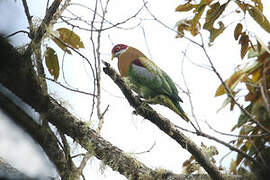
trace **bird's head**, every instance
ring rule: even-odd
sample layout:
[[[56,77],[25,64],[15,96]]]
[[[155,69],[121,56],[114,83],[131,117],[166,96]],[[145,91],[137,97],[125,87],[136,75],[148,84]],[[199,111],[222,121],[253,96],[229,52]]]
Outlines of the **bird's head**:
[[[127,50],[128,46],[123,44],[118,44],[114,46],[112,50],[112,59],[115,57],[119,57],[121,54]]]

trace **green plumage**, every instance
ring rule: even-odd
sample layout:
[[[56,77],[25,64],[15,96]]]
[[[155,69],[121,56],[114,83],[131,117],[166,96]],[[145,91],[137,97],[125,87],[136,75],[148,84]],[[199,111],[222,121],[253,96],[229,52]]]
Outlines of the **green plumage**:
[[[165,106],[169,108],[174,111],[184,119],[184,120],[189,121],[188,117],[185,114],[179,103],[183,101],[178,95],[178,91],[174,83],[170,77],[155,64],[147,58],[143,57],[139,57],[136,61],[136,63],[131,63],[128,70],[128,76],[125,78],[130,87],[141,96],[146,99],[147,102],[154,104],[160,104]]]

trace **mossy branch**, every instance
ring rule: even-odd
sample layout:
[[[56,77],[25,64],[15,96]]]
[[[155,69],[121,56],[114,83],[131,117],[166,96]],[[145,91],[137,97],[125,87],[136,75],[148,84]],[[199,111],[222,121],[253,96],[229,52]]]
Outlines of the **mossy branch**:
[[[150,121],[158,127],[169,136],[173,139],[185,149],[191,153],[195,158],[198,163],[207,171],[211,178],[216,179],[226,179],[218,169],[202,151],[195,143],[177,129],[174,124],[170,122],[170,120],[164,117],[159,114],[148,105],[144,103],[137,97],[133,93],[125,83],[118,73],[112,68],[111,68],[109,63],[103,62],[105,66],[103,70],[115,83],[119,87],[131,106],[135,109],[137,113]]]

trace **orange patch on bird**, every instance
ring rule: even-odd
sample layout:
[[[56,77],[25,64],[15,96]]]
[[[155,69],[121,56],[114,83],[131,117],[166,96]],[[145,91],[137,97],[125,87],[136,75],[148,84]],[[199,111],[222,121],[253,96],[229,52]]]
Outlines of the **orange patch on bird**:
[[[145,57],[145,55],[143,53],[136,49],[132,47],[128,47],[128,49],[118,57],[118,68],[122,77],[123,77],[127,76],[128,70],[130,66],[131,63],[140,57]]]

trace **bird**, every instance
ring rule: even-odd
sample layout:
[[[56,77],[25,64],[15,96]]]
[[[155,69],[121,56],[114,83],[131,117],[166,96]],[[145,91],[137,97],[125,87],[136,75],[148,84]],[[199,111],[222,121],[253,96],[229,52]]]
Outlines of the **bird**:
[[[160,68],[152,61],[145,56],[142,52],[135,48],[124,44],[118,44],[113,47],[112,52],[112,61],[114,58],[118,58],[118,69],[121,76],[130,88],[137,93],[140,97],[144,98],[147,103],[154,104],[159,104],[167,107],[173,111],[186,121],[189,122],[189,118],[188,117],[180,105],[180,102],[183,102],[179,96],[178,91],[173,81],[166,72],[165,72]]]

